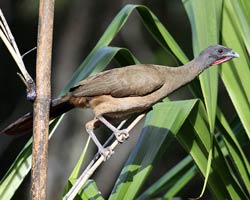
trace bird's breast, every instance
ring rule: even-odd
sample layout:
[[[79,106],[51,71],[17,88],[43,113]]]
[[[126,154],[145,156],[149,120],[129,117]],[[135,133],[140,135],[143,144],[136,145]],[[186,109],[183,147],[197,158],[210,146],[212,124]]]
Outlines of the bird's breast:
[[[106,116],[109,118],[126,118],[130,116],[130,115],[134,113],[139,113],[149,108],[146,106],[142,106],[138,100],[137,101],[137,97],[133,97],[117,98],[113,97],[110,95],[103,95],[101,96],[93,97],[89,102],[90,107],[93,109],[95,116]]]

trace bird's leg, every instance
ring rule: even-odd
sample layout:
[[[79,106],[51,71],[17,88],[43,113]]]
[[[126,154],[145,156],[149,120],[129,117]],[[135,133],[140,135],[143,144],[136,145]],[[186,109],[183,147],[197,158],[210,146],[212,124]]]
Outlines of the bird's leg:
[[[87,123],[86,124],[86,130],[90,136],[93,141],[96,145],[98,149],[98,152],[102,155],[103,155],[105,161],[109,159],[114,152],[113,151],[111,148],[112,147],[106,147],[105,149],[99,141],[94,132],[95,126],[98,121],[100,120],[96,119],[93,119],[95,120],[92,120]]]
[[[116,135],[112,134],[111,135],[106,141],[103,145],[103,147],[106,147],[112,140],[115,136]],[[120,130],[121,127],[122,129],[122,127],[126,122],[128,120],[124,120],[118,125],[117,129]]]
[[[124,129],[120,130],[115,127],[102,116],[98,116],[97,119],[98,119],[111,130],[113,131],[113,133],[118,141],[118,142],[123,143],[129,136],[128,130],[126,129]]]

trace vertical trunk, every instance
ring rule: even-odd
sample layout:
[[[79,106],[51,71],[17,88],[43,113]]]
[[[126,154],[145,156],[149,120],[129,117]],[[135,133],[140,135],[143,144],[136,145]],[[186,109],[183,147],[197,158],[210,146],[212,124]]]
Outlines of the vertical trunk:
[[[32,185],[31,196],[33,200],[46,200],[47,186],[47,174],[48,152],[48,141],[49,119],[49,113],[51,94],[50,84],[51,62],[52,43],[52,39],[54,4],[54,0],[40,0],[39,19],[38,41],[37,60],[36,72],[37,76],[36,81],[37,79],[37,97],[34,104],[34,117],[33,138],[32,161]]]

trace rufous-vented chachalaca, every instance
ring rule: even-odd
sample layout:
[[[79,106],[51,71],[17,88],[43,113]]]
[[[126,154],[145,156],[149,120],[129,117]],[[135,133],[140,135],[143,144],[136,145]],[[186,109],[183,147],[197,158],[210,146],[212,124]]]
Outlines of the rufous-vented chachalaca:
[[[131,114],[144,112],[150,108],[156,103],[160,101],[174,91],[191,81],[210,66],[219,64],[227,61],[233,58],[240,57],[237,53],[226,47],[219,45],[215,45],[207,48],[201,52],[199,56],[183,66],[177,67],[171,67],[149,64],[141,64],[108,70],[97,74],[82,81],[70,89],[68,93],[62,97],[52,101],[51,105],[50,118],[52,119],[75,107],[79,107],[83,108],[88,107],[92,108],[95,116],[94,119],[86,124],[86,129],[99,149],[99,152],[105,156],[106,158],[110,156],[111,152],[109,148],[104,148],[97,139],[93,132],[98,122],[102,122],[113,131],[118,141],[123,142],[128,136],[127,129],[119,130],[109,123],[115,120],[120,120],[127,119]],[[32,113],[28,113],[12,124],[1,132],[13,135],[26,132],[32,128]]]

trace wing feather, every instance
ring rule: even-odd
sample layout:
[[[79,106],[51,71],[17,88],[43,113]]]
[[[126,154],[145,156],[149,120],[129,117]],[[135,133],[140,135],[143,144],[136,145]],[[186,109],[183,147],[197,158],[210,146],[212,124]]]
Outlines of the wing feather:
[[[162,74],[159,69],[159,66],[153,65],[134,65],[122,68],[117,68],[99,73],[84,80],[80,82],[71,89],[72,95],[76,97],[83,97],[81,96],[87,97],[103,95],[111,95],[115,97],[142,96],[151,93],[160,88],[164,84],[165,80]]]

